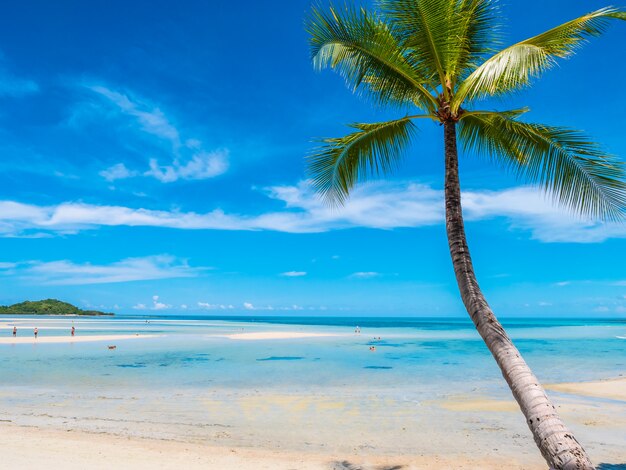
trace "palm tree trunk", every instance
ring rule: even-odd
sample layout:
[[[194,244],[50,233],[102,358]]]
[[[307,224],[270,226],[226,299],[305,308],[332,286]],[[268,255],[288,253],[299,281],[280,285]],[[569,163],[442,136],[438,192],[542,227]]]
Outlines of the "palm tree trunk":
[[[458,157],[456,139],[456,123],[447,121],[444,125],[445,143],[445,186],[446,226],[450,252],[460,293],[466,308],[476,328],[491,352],[523,413],[537,445],[550,467],[556,470],[594,470],[593,465],[582,447],[560,419],[541,385],[517,350],[490,308],[480,289],[476,279],[465,235],[461,203],[461,196],[458,169]]]

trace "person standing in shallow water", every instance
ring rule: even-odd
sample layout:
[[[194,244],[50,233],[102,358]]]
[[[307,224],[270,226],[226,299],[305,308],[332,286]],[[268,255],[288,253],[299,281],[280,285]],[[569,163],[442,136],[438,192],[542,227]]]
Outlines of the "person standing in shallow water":
[[[16,337],[17,331],[16,327],[14,325],[13,332],[13,337]]]
[[[74,337],[75,335],[75,328],[73,325],[71,328],[71,336]]]
[[[38,328],[35,327],[34,330],[34,335],[35,339],[37,338],[38,334]]]

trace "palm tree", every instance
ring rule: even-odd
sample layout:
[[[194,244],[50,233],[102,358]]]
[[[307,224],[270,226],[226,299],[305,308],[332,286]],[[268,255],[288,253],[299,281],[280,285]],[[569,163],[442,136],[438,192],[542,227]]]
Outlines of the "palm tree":
[[[498,111],[483,110],[476,106],[481,99],[503,95],[523,88],[562,58],[569,56],[589,37],[600,35],[612,19],[626,19],[626,13],[610,7],[595,11],[498,51],[495,0],[376,0],[376,12],[351,7],[322,9],[314,7],[307,23],[313,62],[317,69],[330,67],[338,71],[353,90],[365,92],[380,105],[404,109],[417,108],[417,112],[386,122],[352,124],[353,132],[343,137],[325,139],[309,158],[309,170],[313,187],[331,204],[343,204],[357,181],[388,172],[396,167],[402,154],[414,137],[417,119],[431,120],[443,126],[445,149],[445,202],[448,243],[460,294],[473,323],[497,362],[545,460],[554,469],[594,469],[585,451],[559,417],[541,385],[520,354],[493,313],[478,285],[467,245],[463,221],[458,166],[457,135],[465,149],[484,154],[548,192],[556,202],[583,216],[619,220],[625,215],[626,185],[620,163],[579,132],[565,128],[526,122],[519,118],[529,109]]]

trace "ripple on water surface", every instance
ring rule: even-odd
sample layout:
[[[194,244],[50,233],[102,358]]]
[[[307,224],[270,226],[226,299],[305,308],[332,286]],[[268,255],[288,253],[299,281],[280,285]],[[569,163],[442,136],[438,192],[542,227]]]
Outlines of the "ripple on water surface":
[[[299,356],[269,356],[271,357],[261,358],[257,359],[257,361],[292,361],[305,359],[303,357]]]

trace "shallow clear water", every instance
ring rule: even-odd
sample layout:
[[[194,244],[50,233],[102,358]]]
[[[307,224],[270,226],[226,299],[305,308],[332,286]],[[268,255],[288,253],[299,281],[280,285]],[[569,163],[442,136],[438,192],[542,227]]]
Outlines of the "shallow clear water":
[[[143,318],[94,318],[13,317],[0,319],[3,335],[9,336],[14,323],[18,328],[18,336],[32,336],[32,327],[37,326],[41,336],[68,336],[71,325],[76,327],[78,335],[154,334],[156,338],[115,341],[117,349],[109,350],[106,343],[95,342],[81,343],[0,345],[3,368],[0,382],[3,386],[95,388],[192,388],[265,387],[287,389],[299,389],[305,387],[366,387],[392,383],[398,388],[413,389],[418,383],[421,391],[439,390],[442,383],[454,382],[460,392],[469,387],[501,387],[501,378],[486,348],[469,322],[463,319],[414,319],[262,318],[251,321],[193,317]],[[618,338],[626,335],[626,322],[600,320],[522,320],[505,321],[505,327],[541,380],[553,382],[587,380],[617,376],[626,370],[626,340]],[[338,334],[342,336],[276,340],[241,341],[225,338],[229,334],[256,331],[294,331]],[[353,333],[357,320],[361,329],[360,335]],[[375,346],[376,352],[369,351],[369,346]]]

